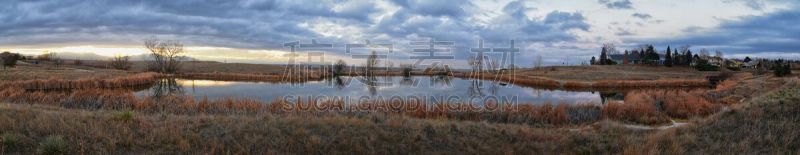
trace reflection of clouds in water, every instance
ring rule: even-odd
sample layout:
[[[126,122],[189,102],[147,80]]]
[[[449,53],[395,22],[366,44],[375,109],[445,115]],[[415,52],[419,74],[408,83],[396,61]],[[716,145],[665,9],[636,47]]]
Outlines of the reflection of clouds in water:
[[[403,77],[386,78],[382,77],[375,79],[381,82],[391,82],[391,85],[386,85],[375,87],[374,97],[380,96],[386,98],[397,96],[403,97],[412,96],[458,96],[462,99],[467,99],[477,93],[472,91],[481,91],[486,95],[490,95],[498,97],[517,97],[520,103],[542,103],[546,102],[557,103],[575,103],[600,102],[600,96],[589,92],[575,92],[555,90],[539,90],[532,88],[509,85],[505,86],[489,81],[477,80],[481,88],[475,88],[475,79],[449,78],[449,85],[445,83],[435,83],[431,87],[431,77],[427,76],[410,77],[418,82],[416,86],[401,84]],[[338,87],[331,81],[317,81],[305,83],[301,85],[288,83],[266,83],[244,82],[228,82],[204,80],[181,80],[180,84],[187,88],[187,92],[199,98],[207,95],[210,99],[226,97],[243,97],[270,101],[286,96],[298,96],[305,98],[311,95],[316,96],[349,96],[352,101],[357,101],[360,96],[373,96],[368,85],[352,77],[342,77],[352,79],[343,87]],[[496,94],[489,92],[493,85],[496,86]],[[195,87],[191,87],[192,81]]]
[[[576,103],[583,103],[600,102],[599,95],[594,93],[588,92],[578,92],[558,90],[547,90],[531,88],[515,87],[513,88],[521,89],[521,91],[525,92],[534,98],[538,98],[540,102],[561,103],[561,102]]]
[[[223,86],[235,84],[238,82],[215,81],[211,80],[192,80],[176,79],[176,82],[180,85],[185,87],[189,87],[193,86],[200,87],[221,86]]]

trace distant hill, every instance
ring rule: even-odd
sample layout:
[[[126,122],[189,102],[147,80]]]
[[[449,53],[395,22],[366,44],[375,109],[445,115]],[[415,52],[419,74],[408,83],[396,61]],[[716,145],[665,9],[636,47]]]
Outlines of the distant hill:
[[[100,55],[93,53],[87,53],[65,52],[57,52],[56,54],[59,58],[63,59],[72,60],[76,59],[83,60],[108,60],[112,59],[112,57]],[[142,61],[147,60],[151,58],[151,54],[139,54],[137,55],[131,55],[129,56],[132,62],[133,61]],[[198,59],[191,57],[185,56],[181,56],[180,58],[185,61],[199,61]],[[38,56],[36,55],[26,55],[29,56]]]

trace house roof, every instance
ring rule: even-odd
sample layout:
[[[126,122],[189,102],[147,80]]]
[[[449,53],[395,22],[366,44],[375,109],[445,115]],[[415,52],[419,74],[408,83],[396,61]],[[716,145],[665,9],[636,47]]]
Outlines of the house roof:
[[[754,66],[758,65],[759,62],[757,61],[750,61],[743,64],[746,66]]]

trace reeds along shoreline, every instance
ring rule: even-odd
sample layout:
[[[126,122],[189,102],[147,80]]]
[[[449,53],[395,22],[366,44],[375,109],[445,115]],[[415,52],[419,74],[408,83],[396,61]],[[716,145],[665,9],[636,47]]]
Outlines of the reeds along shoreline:
[[[236,81],[279,82],[297,82],[316,81],[324,79],[324,75],[313,72],[307,72],[292,74],[254,74],[232,73],[185,73],[172,75],[148,72],[122,77],[107,79],[99,79],[95,78],[89,79],[67,80],[59,79],[0,82],[0,86],[9,87],[20,86],[28,90],[46,90],[69,89],[115,88],[122,88],[152,84],[160,78],[179,78]],[[606,80],[591,82],[586,82],[563,80],[558,80],[542,77],[535,77],[512,75],[483,74],[461,73],[454,73],[449,76],[478,79],[502,81],[525,86],[534,86],[554,88],[629,88],[652,87],[689,87],[708,86],[708,81],[701,79],[691,79],[687,80],[675,79],[645,80]],[[378,72],[372,76],[402,76],[401,72]],[[427,74],[419,72],[412,72],[412,75],[439,75],[437,74]],[[356,76],[359,74],[349,73],[348,76]]]
[[[278,75],[256,74],[229,73],[182,73],[175,76],[180,78],[201,79],[210,80],[233,81],[248,81],[269,82],[279,82],[284,80],[284,76]]]
[[[281,100],[266,102],[246,98],[196,99],[192,96],[179,95],[156,98],[152,97],[136,97],[131,90],[119,89],[112,90],[104,89],[84,89],[67,92],[59,91],[54,92],[30,91],[17,87],[0,91],[0,101],[12,103],[41,104],[82,109],[131,110],[148,113],[164,113],[193,115],[198,114],[226,114],[291,113],[311,114],[320,113],[333,113],[351,115],[362,113],[383,113],[405,115],[419,118],[434,119],[445,119],[538,125],[548,126],[555,125],[573,125],[590,123],[603,119],[610,119],[643,124],[656,124],[669,123],[671,118],[688,118],[708,115],[719,110],[720,106],[708,102],[704,99],[685,94],[668,98],[670,95],[660,92],[633,93],[627,96],[624,103],[610,103],[605,105],[595,104],[554,104],[550,103],[528,104],[500,104],[492,109],[484,107],[475,107],[475,104],[452,103],[429,104],[422,102],[375,102],[369,101],[345,106],[342,101],[331,100],[322,102],[298,100],[292,103]]]
[[[345,106],[341,101],[312,102],[302,101],[290,103],[279,100],[271,102],[264,102],[248,98],[196,99],[191,96],[167,96],[159,98],[147,97],[135,97],[131,90],[115,90],[93,89],[76,90],[71,92],[30,92],[19,88],[0,91],[0,101],[13,103],[34,104],[40,104],[70,108],[96,110],[131,110],[146,113],[164,113],[189,115],[204,114],[218,114],[225,115],[269,113],[276,114],[322,114],[329,113],[347,115],[357,115],[365,113],[381,113],[403,115],[426,119],[445,119],[475,121],[481,121],[537,125],[562,125],[590,123],[600,119],[600,105],[588,105],[570,106],[566,104],[555,105],[548,103],[540,105],[526,104],[498,106],[493,110],[480,109],[470,104],[438,104],[432,105],[421,102],[388,103],[368,102]],[[334,107],[342,107],[340,110]]]
[[[28,90],[62,90],[85,89],[116,88],[128,88],[153,84],[161,78],[179,78],[202,79],[215,80],[238,81],[278,82],[301,82],[317,80],[321,80],[320,76],[303,76],[304,78],[297,76],[269,75],[255,74],[225,73],[196,73],[174,74],[163,74],[151,72],[146,72],[127,76],[108,79],[93,78],[72,80],[58,79],[36,80],[8,81],[0,81],[0,88],[6,88],[19,87]]]
[[[10,82],[5,82],[1,84],[3,88],[19,87],[28,90],[55,90],[78,89],[110,88],[122,88],[152,84],[160,78],[165,77],[165,75],[157,73],[148,72],[131,75],[124,77],[120,77],[108,79],[101,79],[95,78],[87,79],[69,80],[59,79],[37,80],[14,81]]]

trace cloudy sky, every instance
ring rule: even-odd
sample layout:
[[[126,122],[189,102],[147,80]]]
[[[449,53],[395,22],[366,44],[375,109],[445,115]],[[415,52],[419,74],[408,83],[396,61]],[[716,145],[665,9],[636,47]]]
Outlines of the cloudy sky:
[[[516,57],[517,66],[531,66],[539,55],[547,65],[578,64],[596,55],[602,43],[614,43],[621,49],[634,48],[644,44],[655,44],[660,51],[669,46],[691,45],[694,51],[704,48],[713,51],[723,51],[727,57],[767,57],[800,58],[800,2],[792,0],[675,0],[663,1],[641,0],[540,0],[520,1],[495,0],[479,1],[453,0],[391,0],[387,1],[351,0],[309,1],[297,0],[76,0],[4,0],[0,6],[0,50],[39,55],[44,51],[106,56],[146,54],[142,44],[146,39],[179,40],[186,45],[187,55],[202,60],[255,63],[286,63],[288,49],[283,43],[298,41],[305,44],[313,41],[332,44],[332,48],[301,49],[301,53],[307,51],[322,51],[326,53],[326,60],[344,59],[357,64],[358,60],[351,60],[353,54],[365,53],[371,49],[346,52],[345,45],[357,43],[390,44],[396,45],[389,57],[398,64],[412,62],[409,57],[421,53],[413,53],[412,42],[436,40],[454,42],[450,53],[440,53],[436,55],[455,55],[456,61],[441,60],[457,66],[464,64],[464,59],[473,54],[468,50],[477,46],[478,40],[483,40],[486,48],[507,48],[511,39],[522,50]]]

